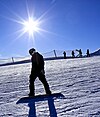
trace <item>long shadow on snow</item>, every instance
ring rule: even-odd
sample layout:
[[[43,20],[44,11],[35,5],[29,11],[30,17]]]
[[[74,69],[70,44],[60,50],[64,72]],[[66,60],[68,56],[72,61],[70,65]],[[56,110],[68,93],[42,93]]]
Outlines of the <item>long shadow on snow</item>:
[[[61,99],[65,98],[64,97],[64,95],[60,93],[59,95],[42,97],[43,98],[39,97],[34,98],[30,97],[25,97],[18,100],[16,104],[24,103],[28,103],[29,109],[29,113],[28,117],[36,117],[36,113],[35,102],[44,101],[48,101],[48,105],[50,113],[50,117],[57,117],[57,114],[56,109],[54,103],[54,99],[58,99],[56,98]]]

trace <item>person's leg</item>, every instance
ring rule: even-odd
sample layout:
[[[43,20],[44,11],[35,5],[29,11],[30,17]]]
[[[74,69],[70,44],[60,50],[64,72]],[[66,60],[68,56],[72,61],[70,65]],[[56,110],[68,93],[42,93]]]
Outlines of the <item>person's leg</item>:
[[[35,95],[35,91],[34,82],[36,78],[37,77],[33,74],[31,74],[30,77],[29,84],[30,82],[29,87],[30,91],[29,96],[34,96]]]
[[[47,94],[51,94],[51,92],[49,86],[47,82],[44,74],[40,73],[38,76],[40,81],[43,83],[46,93]]]

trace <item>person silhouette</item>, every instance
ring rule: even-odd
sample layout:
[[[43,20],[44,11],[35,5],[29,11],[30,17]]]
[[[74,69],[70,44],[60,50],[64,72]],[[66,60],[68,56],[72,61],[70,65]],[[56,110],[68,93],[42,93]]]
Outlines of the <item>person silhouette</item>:
[[[77,49],[75,50],[79,52],[80,53],[76,56],[81,57],[82,57],[82,50],[80,48],[79,50]]]
[[[31,59],[32,65],[30,77],[29,84],[30,82],[29,87],[30,91],[29,96],[35,96],[35,90],[34,83],[36,78],[38,77],[41,82],[43,83],[46,93],[46,94],[50,95],[48,94],[51,94],[51,92],[48,84],[45,77],[44,65],[44,61],[43,57],[40,53],[36,52],[37,51],[33,48],[29,50],[29,54],[33,57]]]
[[[75,55],[74,51],[72,51],[72,52],[72,56],[74,59]]]
[[[79,57],[82,57],[82,50],[80,48],[79,53]]]
[[[64,53],[64,59],[66,59],[66,52],[64,50],[63,55]]]
[[[87,49],[87,54],[86,52],[88,58],[89,57],[90,57],[89,49]]]

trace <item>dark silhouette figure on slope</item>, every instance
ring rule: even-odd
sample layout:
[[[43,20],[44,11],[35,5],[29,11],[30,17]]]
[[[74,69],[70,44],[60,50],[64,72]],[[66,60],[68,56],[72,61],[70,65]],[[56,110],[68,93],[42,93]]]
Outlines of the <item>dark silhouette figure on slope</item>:
[[[82,52],[80,48],[79,53],[79,57],[82,57]]]
[[[89,49],[87,49],[87,54],[86,52],[88,58],[89,57],[90,57]]]
[[[77,50],[77,49],[75,50],[79,52],[78,56],[81,57],[82,57],[82,50],[81,49]]]
[[[72,51],[72,52],[72,56],[74,59],[75,55],[74,51]]]
[[[33,57],[31,58],[32,64],[32,66],[31,71],[29,83],[30,82],[29,88],[30,90],[29,96],[34,96],[35,94],[35,90],[34,83],[36,78],[38,77],[41,82],[43,83],[46,93],[47,94],[51,94],[51,92],[48,84],[45,77],[44,64],[44,60],[42,55],[37,52],[36,52],[34,48],[33,48],[29,50],[29,54]]]
[[[63,55],[64,53],[64,59],[66,59],[66,52],[64,50]]]

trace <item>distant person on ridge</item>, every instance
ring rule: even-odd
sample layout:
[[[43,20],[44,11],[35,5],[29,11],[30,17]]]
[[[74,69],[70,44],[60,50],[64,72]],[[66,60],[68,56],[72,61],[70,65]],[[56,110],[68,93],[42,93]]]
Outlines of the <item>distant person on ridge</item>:
[[[82,57],[82,52],[80,48],[79,52],[79,56]]]
[[[72,51],[72,52],[72,56],[74,59],[75,55],[74,51]]]
[[[75,50],[79,52],[78,56],[81,57],[82,57],[82,50],[80,48],[79,50],[77,49]]]
[[[66,59],[66,52],[64,50],[63,55],[64,53],[64,59]]]
[[[48,84],[45,77],[44,64],[44,60],[42,55],[37,52],[36,52],[34,48],[33,48],[29,50],[29,54],[33,57],[31,59],[32,65],[30,77],[30,81],[29,79],[30,85],[29,84],[30,91],[29,96],[35,96],[35,90],[34,83],[36,78],[38,77],[41,82],[43,83],[46,93],[47,94],[51,94],[51,92]]]
[[[89,57],[90,57],[89,49],[87,49],[87,54],[86,52],[88,58]]]

